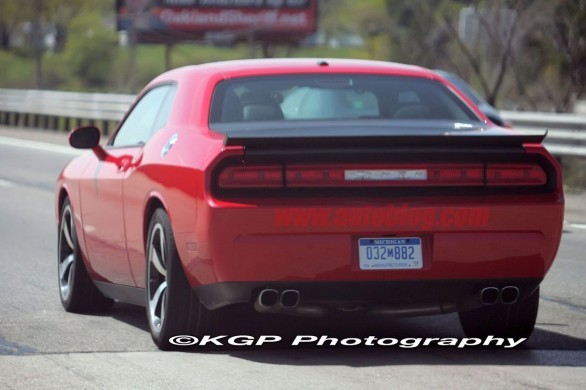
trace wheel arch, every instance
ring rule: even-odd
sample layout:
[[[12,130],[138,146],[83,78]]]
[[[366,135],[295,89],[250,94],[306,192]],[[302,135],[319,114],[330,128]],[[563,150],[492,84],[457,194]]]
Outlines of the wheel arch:
[[[152,216],[156,210],[160,208],[164,210],[168,215],[168,211],[166,205],[158,194],[150,194],[149,198],[146,203],[144,210],[143,219],[143,227],[142,231],[143,247],[146,248],[148,236],[148,231],[150,223]]]

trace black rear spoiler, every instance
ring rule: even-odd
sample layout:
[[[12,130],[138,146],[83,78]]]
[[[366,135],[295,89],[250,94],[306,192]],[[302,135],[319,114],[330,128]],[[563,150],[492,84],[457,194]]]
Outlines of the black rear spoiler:
[[[236,136],[226,135],[224,142],[225,146],[266,147],[294,148],[299,147],[339,147],[350,146],[354,147],[375,146],[464,146],[509,147],[520,146],[524,144],[540,144],[546,135],[500,135],[481,137],[477,136],[457,135],[392,136],[329,137],[270,137]]]
[[[483,131],[468,131],[436,134],[412,132],[410,134],[398,133],[382,134],[376,131],[342,132],[335,134],[325,134],[321,131],[298,131],[300,132],[279,130],[271,131],[230,131],[225,133],[224,144],[228,146],[244,146],[248,148],[298,148],[325,147],[329,148],[336,147],[420,147],[431,146],[474,147],[517,147],[527,144],[541,144],[548,132],[541,134],[521,134],[507,130],[495,129]]]

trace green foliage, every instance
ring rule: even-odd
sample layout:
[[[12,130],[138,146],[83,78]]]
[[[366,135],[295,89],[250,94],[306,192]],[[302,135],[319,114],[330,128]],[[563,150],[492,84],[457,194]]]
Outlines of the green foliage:
[[[72,74],[71,64],[66,55],[62,54],[47,53],[43,59],[43,85],[45,89],[59,89],[75,91],[83,91],[83,86],[79,79]]]
[[[491,100],[504,102],[511,108],[566,110],[571,106],[573,99],[586,95],[586,0],[430,0],[319,0],[319,30],[329,38],[347,34],[358,34],[366,41],[365,47],[315,48],[270,47],[267,53],[274,57],[310,57],[365,58],[411,63],[433,68],[442,68],[458,74]],[[114,18],[114,0],[0,0],[0,45],[5,37],[18,31],[23,22],[31,22],[38,18],[40,22],[68,27],[67,42],[63,52],[43,53],[43,87],[52,89],[136,92],[132,86],[142,86],[165,69],[165,48],[160,45],[139,45],[136,50],[136,70],[131,72],[129,48],[117,46],[117,33],[112,26]],[[464,42],[457,32],[460,10],[472,4],[482,11],[497,13],[502,8],[517,9],[517,26],[509,49],[492,36],[480,46]],[[0,87],[34,88],[34,49],[25,46],[11,51],[0,51]],[[177,44],[171,50],[171,67],[223,60],[251,57],[251,49],[243,43],[229,49],[196,44]],[[493,32],[503,31],[497,26],[491,26]],[[255,56],[262,55],[258,47]]]
[[[72,19],[69,25],[69,41],[66,46],[65,55],[70,65],[70,69],[77,78],[81,87],[91,90],[105,87],[111,79],[112,69],[112,64],[115,58],[117,49],[117,36],[115,32],[105,27],[101,22],[98,14],[81,14]]]
[[[34,86],[33,82],[34,78],[34,63],[27,59],[13,53],[4,50],[0,50],[0,88],[33,88]]]

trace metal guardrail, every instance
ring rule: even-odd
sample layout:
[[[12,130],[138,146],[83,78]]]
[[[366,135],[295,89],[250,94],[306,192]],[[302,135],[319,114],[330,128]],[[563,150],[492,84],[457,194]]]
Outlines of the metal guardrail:
[[[533,112],[501,111],[501,115],[512,122],[514,129],[521,132],[534,133],[537,131],[541,132],[547,130],[548,134],[544,142],[544,144],[551,153],[558,156],[577,156],[586,157],[586,116],[582,116],[571,114],[565,114]]]
[[[134,95],[96,93],[82,93],[36,90],[26,90],[0,89],[0,124],[4,125],[51,129],[68,131],[73,127],[88,123],[101,122],[102,130],[107,133],[113,124],[119,121],[123,116],[135,99]]]
[[[119,121],[123,116],[135,99],[135,95],[95,93],[81,93],[35,90],[0,89],[0,125],[18,126],[64,130],[68,131],[73,127],[88,123],[94,123],[100,120],[102,129],[106,134],[113,124]],[[553,154],[561,156],[579,156],[586,157],[586,116],[565,114],[507,111],[501,111],[502,116],[510,120],[516,130],[523,132],[531,132],[548,130],[548,136],[545,141],[545,145]]]

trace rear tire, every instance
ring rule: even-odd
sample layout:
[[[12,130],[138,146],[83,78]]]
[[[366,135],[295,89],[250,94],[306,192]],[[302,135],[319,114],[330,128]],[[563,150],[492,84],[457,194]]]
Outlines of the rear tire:
[[[192,291],[179,258],[169,218],[165,211],[157,208],[152,216],[149,227],[146,251],[146,295],[147,303],[146,307],[148,320],[152,338],[155,344],[161,349],[165,350],[177,348],[168,340],[174,336],[187,335],[200,336],[205,335],[215,328],[217,313],[206,309],[199,301]]]
[[[539,287],[531,295],[522,300],[510,305],[499,304],[488,306],[473,310],[459,313],[460,323],[467,337],[484,338],[490,335],[497,337],[529,338],[535,326],[539,304]]]
[[[114,301],[104,296],[95,286],[89,275],[82,257],[80,248],[78,243],[73,214],[69,198],[66,198],[61,209],[60,220],[58,227],[58,277],[60,297],[62,305],[67,312],[97,312],[107,310],[113,305]]]

